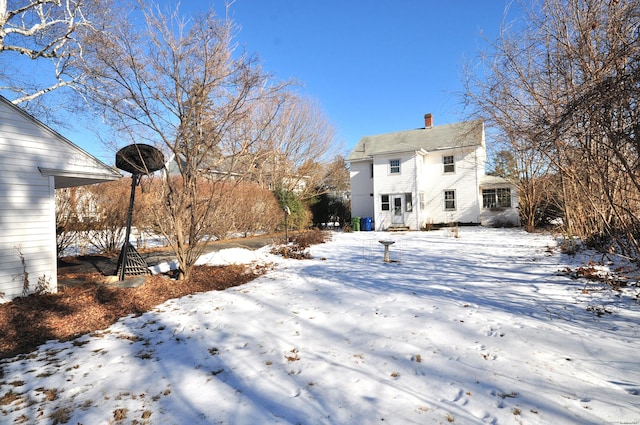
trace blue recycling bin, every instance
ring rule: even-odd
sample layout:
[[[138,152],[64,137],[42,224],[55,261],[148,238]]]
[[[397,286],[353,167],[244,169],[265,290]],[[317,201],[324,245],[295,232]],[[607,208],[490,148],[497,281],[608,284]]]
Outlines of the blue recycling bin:
[[[361,230],[364,231],[372,231],[372,225],[373,221],[372,217],[362,217],[361,220]]]

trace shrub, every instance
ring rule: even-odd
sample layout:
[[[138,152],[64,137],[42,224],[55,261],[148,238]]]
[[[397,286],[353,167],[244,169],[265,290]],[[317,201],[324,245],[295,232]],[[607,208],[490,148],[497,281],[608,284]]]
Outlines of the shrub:
[[[275,255],[279,255],[285,258],[294,259],[311,259],[311,255],[305,250],[312,245],[323,243],[327,240],[329,233],[321,231],[318,228],[310,231],[301,232],[291,237],[292,244],[279,245],[271,249],[271,253]]]
[[[281,189],[279,189],[273,192],[280,205],[281,211],[288,207],[290,211],[290,215],[287,218],[287,226],[290,228],[300,230],[307,228],[311,222],[311,214],[309,210],[295,193]]]
[[[316,228],[312,230],[302,232],[297,234],[292,237],[292,241],[297,245],[301,247],[306,248],[312,245],[316,244],[320,244],[326,242],[328,234]]]
[[[278,255],[288,259],[300,259],[298,260],[307,259],[311,259],[311,254],[305,251],[306,247],[302,247],[298,245],[283,245],[272,248],[271,254]]]

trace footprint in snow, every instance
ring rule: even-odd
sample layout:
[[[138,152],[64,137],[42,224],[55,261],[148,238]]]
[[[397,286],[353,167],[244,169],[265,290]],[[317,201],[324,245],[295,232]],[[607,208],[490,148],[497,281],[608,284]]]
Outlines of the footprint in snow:
[[[498,329],[490,328],[490,329],[486,334],[486,336],[499,337],[504,337],[505,335],[506,334]]]
[[[465,393],[464,389],[459,389],[456,395],[453,400],[453,402],[459,404],[459,405],[464,406],[468,404],[469,400],[467,396],[470,393]]]

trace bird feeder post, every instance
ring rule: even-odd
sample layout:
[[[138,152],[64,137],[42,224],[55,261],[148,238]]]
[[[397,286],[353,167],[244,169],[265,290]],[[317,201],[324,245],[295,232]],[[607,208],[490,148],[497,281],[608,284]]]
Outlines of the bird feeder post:
[[[291,213],[290,208],[287,206],[285,206],[283,210],[284,210],[285,226],[285,244],[287,244],[289,243],[288,232],[288,218]]]

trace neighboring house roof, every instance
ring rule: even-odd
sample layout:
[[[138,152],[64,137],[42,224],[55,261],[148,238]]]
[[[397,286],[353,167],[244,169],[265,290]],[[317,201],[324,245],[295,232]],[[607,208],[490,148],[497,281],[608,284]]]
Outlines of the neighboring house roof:
[[[181,172],[180,169],[186,167],[186,160],[183,154],[176,155],[175,153],[172,153],[169,159],[165,163],[165,172],[170,176],[180,176]],[[236,172],[232,172],[226,171],[221,167],[216,167],[214,168],[208,168],[199,170],[204,174],[213,175],[217,175],[231,177],[238,177],[242,175]],[[231,161],[226,161],[227,164]]]
[[[180,161],[180,165],[185,166],[185,161],[182,155],[178,156],[171,154],[170,158],[166,161],[165,166],[165,172],[170,176],[177,176],[181,175],[179,166],[178,161]]]
[[[368,160],[373,156],[412,151],[424,151],[428,152],[440,150],[483,145],[483,120],[475,120],[465,122],[422,128],[417,129],[363,137],[358,143],[346,160],[350,162]]]
[[[58,146],[51,146],[52,152],[59,152],[66,158],[65,162],[46,161],[47,165],[38,167],[41,174],[54,177],[54,184],[56,189],[97,183],[114,180],[118,180],[122,175],[116,169],[105,164],[23,110],[0,95],[0,102],[33,124],[38,128],[52,136]],[[0,123],[0,130],[7,132],[13,131],[9,123]]]

